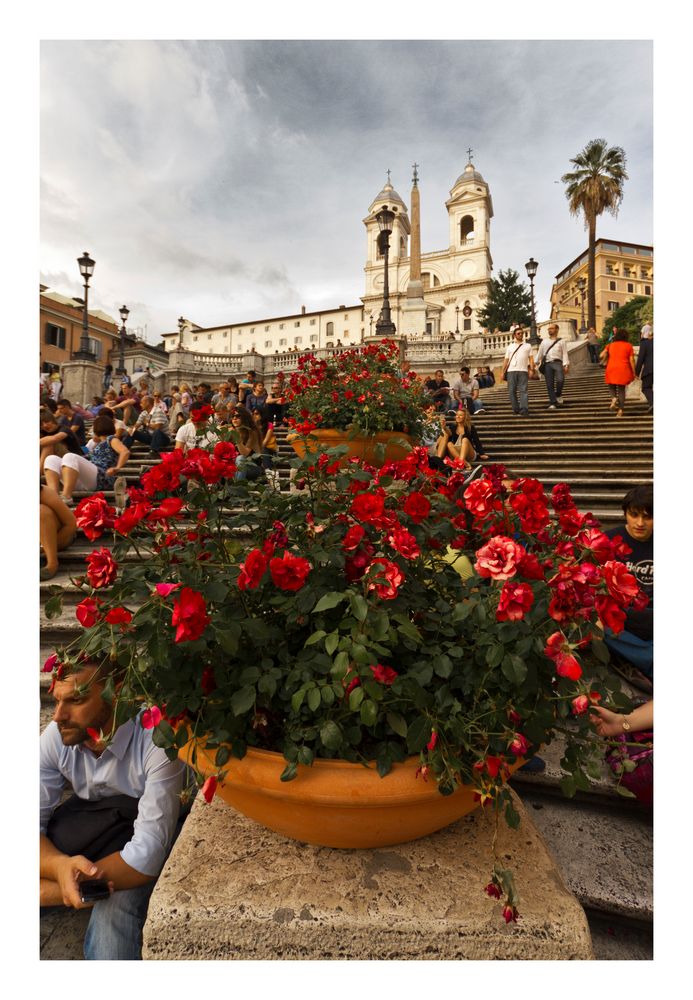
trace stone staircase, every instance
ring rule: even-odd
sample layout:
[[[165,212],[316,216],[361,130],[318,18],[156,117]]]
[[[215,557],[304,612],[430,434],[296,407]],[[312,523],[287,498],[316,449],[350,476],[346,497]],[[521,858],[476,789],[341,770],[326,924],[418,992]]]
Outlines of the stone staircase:
[[[574,799],[565,799],[560,789],[562,747],[558,741],[541,751],[547,765],[544,774],[517,773],[512,781],[558,863],[565,880],[587,911],[597,959],[648,959],[652,957],[652,816],[618,795],[606,769],[588,792],[578,792]],[[564,391],[564,407],[548,412],[544,382],[530,383],[530,418],[512,415],[504,384],[481,392],[486,412],[475,417],[475,423],[491,462],[503,462],[512,474],[537,477],[549,488],[560,481],[569,483],[579,510],[590,511],[607,526],[622,520],[621,503],[625,492],[635,484],[652,482],[652,419],[643,403],[627,403],[625,418],[617,418],[611,409],[601,367],[568,377]],[[63,587],[64,607],[60,618],[50,620],[41,612],[40,665],[56,646],[77,634],[74,606],[82,597],[70,578],[85,571],[84,558],[96,545],[80,535],[73,545],[60,555],[60,571],[53,579],[40,585],[42,609],[54,586]],[[84,914],[74,913],[42,926],[42,957],[81,958],[77,940],[85,927]],[[294,455],[283,428],[278,428],[278,485],[284,492],[290,489],[289,459]],[[136,443],[124,472],[131,484],[158,459]],[[42,728],[50,719],[49,677],[40,673]]]

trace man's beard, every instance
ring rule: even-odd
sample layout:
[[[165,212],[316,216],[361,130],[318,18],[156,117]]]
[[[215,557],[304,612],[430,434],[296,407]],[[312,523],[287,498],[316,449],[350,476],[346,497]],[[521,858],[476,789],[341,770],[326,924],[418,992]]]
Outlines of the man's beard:
[[[58,723],[58,726],[62,741],[64,746],[76,746],[86,741],[89,737],[86,729],[78,726],[64,724]]]

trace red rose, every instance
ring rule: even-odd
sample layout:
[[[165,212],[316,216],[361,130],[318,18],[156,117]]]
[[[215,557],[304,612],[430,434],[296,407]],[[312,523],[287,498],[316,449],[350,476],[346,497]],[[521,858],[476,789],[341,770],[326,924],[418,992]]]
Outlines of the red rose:
[[[164,583],[157,583],[155,586],[155,590],[158,595],[164,598],[168,597],[173,592],[181,587],[180,583],[176,584]]]
[[[365,573],[375,553],[375,548],[367,539],[359,547],[353,555],[345,560],[345,574],[349,582],[355,582],[361,579]]]
[[[575,505],[571,493],[570,488],[567,483],[563,482],[555,485],[552,490],[552,504],[556,512],[574,509]]]
[[[517,566],[517,570],[518,574],[528,579],[541,580],[545,579],[545,570],[534,553],[524,552]]]
[[[550,658],[555,658],[559,653],[571,649],[565,636],[560,630],[548,637],[544,650],[544,654]]]
[[[382,599],[394,599],[397,595],[398,589],[404,581],[405,577],[397,564],[386,559],[379,558],[373,560],[370,565],[369,569],[375,568],[377,572],[377,578],[385,577],[387,584],[373,582],[368,585],[369,590],[375,590],[377,595]]]
[[[477,518],[483,519],[493,512],[501,509],[501,503],[496,497],[494,488],[490,480],[481,480],[473,481],[464,493],[464,500],[468,510]]]
[[[132,613],[127,609],[123,607],[116,607],[107,612],[105,616],[105,621],[110,624],[129,624],[132,620]]]
[[[214,411],[211,405],[207,404],[204,404],[191,411],[190,415],[193,421],[196,426],[208,420],[209,418],[214,416]]]
[[[527,583],[512,583],[506,581],[501,592],[496,615],[497,621],[517,621],[522,620],[534,601],[533,591]]]
[[[604,625],[612,630],[615,634],[619,634],[624,629],[626,617],[625,611],[622,608],[612,597],[604,595],[598,595],[595,601],[595,605],[598,616]]]
[[[391,685],[396,680],[398,676],[397,672],[389,666],[384,666],[380,664],[376,664],[374,667],[372,664],[370,668],[373,675],[374,680],[387,686]]]
[[[574,715],[581,715],[587,712],[590,702],[586,694],[582,694],[571,700],[571,710]]]
[[[420,492],[412,492],[407,497],[403,505],[403,510],[415,523],[419,524],[429,515],[431,508],[431,504],[427,497]]]
[[[639,591],[632,603],[633,610],[638,611],[644,610],[650,602],[649,596],[643,591]]]
[[[522,547],[510,538],[498,534],[476,552],[477,560],[474,567],[480,576],[500,580],[507,580],[516,574],[518,564],[526,553]]]
[[[161,501],[160,505],[149,513],[148,518],[150,520],[166,519],[172,517],[180,512],[184,505],[184,500],[179,497],[168,497]]]
[[[500,899],[502,894],[500,889],[495,883],[491,882],[484,889],[485,893],[491,897],[496,899]]]
[[[342,548],[346,551],[353,551],[357,549],[365,535],[365,529],[360,525],[353,525],[347,532],[342,542]]]
[[[98,606],[100,602],[96,599],[90,598],[85,598],[76,608],[76,616],[81,625],[86,628],[90,628],[96,624],[99,618]]]
[[[582,670],[580,665],[576,658],[571,653],[559,653],[554,659],[557,675],[565,677],[571,680],[578,680],[582,675]]]
[[[573,508],[559,513],[559,521],[560,529],[566,534],[572,537],[576,536],[584,526],[585,520],[584,516],[580,514],[577,510]]]
[[[117,565],[110,551],[106,547],[92,552],[86,559],[88,566],[87,574],[89,581],[93,588],[97,589],[106,587],[113,583],[117,575]]]
[[[261,580],[267,568],[268,563],[265,555],[258,549],[253,549],[248,554],[245,561],[240,564],[240,572],[237,583],[240,590],[255,589],[259,586]]]
[[[604,563],[613,557],[613,546],[610,538],[601,531],[593,529],[586,529],[578,534],[575,540],[578,544],[592,552],[599,563]]]
[[[75,510],[75,517],[77,525],[91,542],[102,535],[104,531],[113,527],[115,511],[106,500],[104,494],[100,492],[80,501]]]
[[[114,528],[119,533],[126,536],[144,519],[151,509],[151,504],[148,502],[139,502],[129,506],[114,522]]]
[[[638,594],[640,589],[634,575],[629,572],[624,564],[614,560],[605,563],[602,570],[603,576],[610,594],[621,604],[629,604]]]
[[[535,496],[530,493],[521,492],[512,496],[510,500],[510,505],[520,518],[521,529],[529,534],[536,534],[549,523],[550,518],[548,510],[543,502],[539,501]]]
[[[202,785],[201,793],[207,804],[210,804],[215,794],[218,784],[218,780],[216,776],[209,776]]]
[[[420,555],[420,549],[414,536],[404,528],[397,528],[389,537],[389,541],[393,549],[407,559],[413,559]]]
[[[516,733],[508,744],[508,748],[515,756],[520,757],[526,754],[529,744],[526,738],[522,734]]]
[[[46,660],[42,668],[42,672],[52,672],[59,662],[59,658],[57,653],[52,653]]]
[[[275,585],[282,590],[295,592],[303,587],[312,567],[306,559],[294,556],[285,550],[283,558],[272,558],[269,563],[271,577]]]
[[[437,744],[438,738],[438,732],[434,729],[431,734],[431,736],[426,746],[426,748],[429,752],[433,752]]]
[[[201,636],[209,622],[210,618],[206,611],[206,606],[203,596],[198,592],[188,587],[184,587],[174,602],[172,614],[172,626],[177,626],[174,642],[193,641]]]
[[[355,497],[351,504],[350,513],[357,519],[377,526],[384,511],[385,498],[382,493],[372,493],[362,492]]]
[[[345,698],[357,687],[361,686],[361,681],[359,677],[355,677],[345,685]]]
[[[510,905],[506,905],[503,909],[502,914],[505,920],[506,924],[513,922],[517,922],[518,914],[516,907]]]
[[[632,553],[632,549],[623,539],[619,534],[610,539],[613,549],[613,554],[612,558],[621,559]]]
[[[235,475],[236,469],[236,460],[238,453],[236,447],[232,442],[224,441],[220,441],[215,444],[213,451],[213,457],[220,466],[223,467],[226,478],[231,478]]]
[[[152,706],[152,707],[143,711],[140,719],[142,727],[145,729],[152,729],[160,723],[162,719],[162,714],[161,709],[157,706]]]

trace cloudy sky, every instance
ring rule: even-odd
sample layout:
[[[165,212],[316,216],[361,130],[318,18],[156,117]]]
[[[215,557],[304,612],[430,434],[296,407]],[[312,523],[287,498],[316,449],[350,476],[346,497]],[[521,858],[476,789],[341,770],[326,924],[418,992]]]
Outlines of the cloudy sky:
[[[651,44],[646,41],[260,41],[45,41],[41,43],[41,281],[62,293],[81,294],[76,258],[86,249],[97,260],[90,303],[115,316],[123,301],[131,308],[129,327],[142,329],[153,343],[183,315],[202,326],[236,322],[357,302],[364,289],[365,233],[362,221],[391,168],[393,185],[408,203],[413,161],[419,162],[423,252],[445,248],[448,238],[446,200],[472,146],[475,165],[489,183],[495,212],[490,235],[494,269],[522,267],[530,255],[538,259],[538,317],[546,319],[552,277],[587,246],[583,224],[569,215],[560,176],[570,169],[570,158],[597,136],[626,149],[629,178],[618,219],[602,216],[597,235],[643,243],[652,243],[652,93]]]

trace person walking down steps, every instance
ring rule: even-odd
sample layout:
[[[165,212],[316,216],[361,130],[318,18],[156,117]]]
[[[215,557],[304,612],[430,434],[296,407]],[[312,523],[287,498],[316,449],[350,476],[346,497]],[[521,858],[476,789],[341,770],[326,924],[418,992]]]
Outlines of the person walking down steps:
[[[549,336],[541,343],[537,358],[537,364],[539,371],[545,378],[547,392],[549,399],[548,410],[555,410],[557,406],[563,405],[562,391],[563,391],[564,376],[568,374],[569,368],[569,358],[566,343],[558,337],[559,328],[556,323],[548,327]]]

